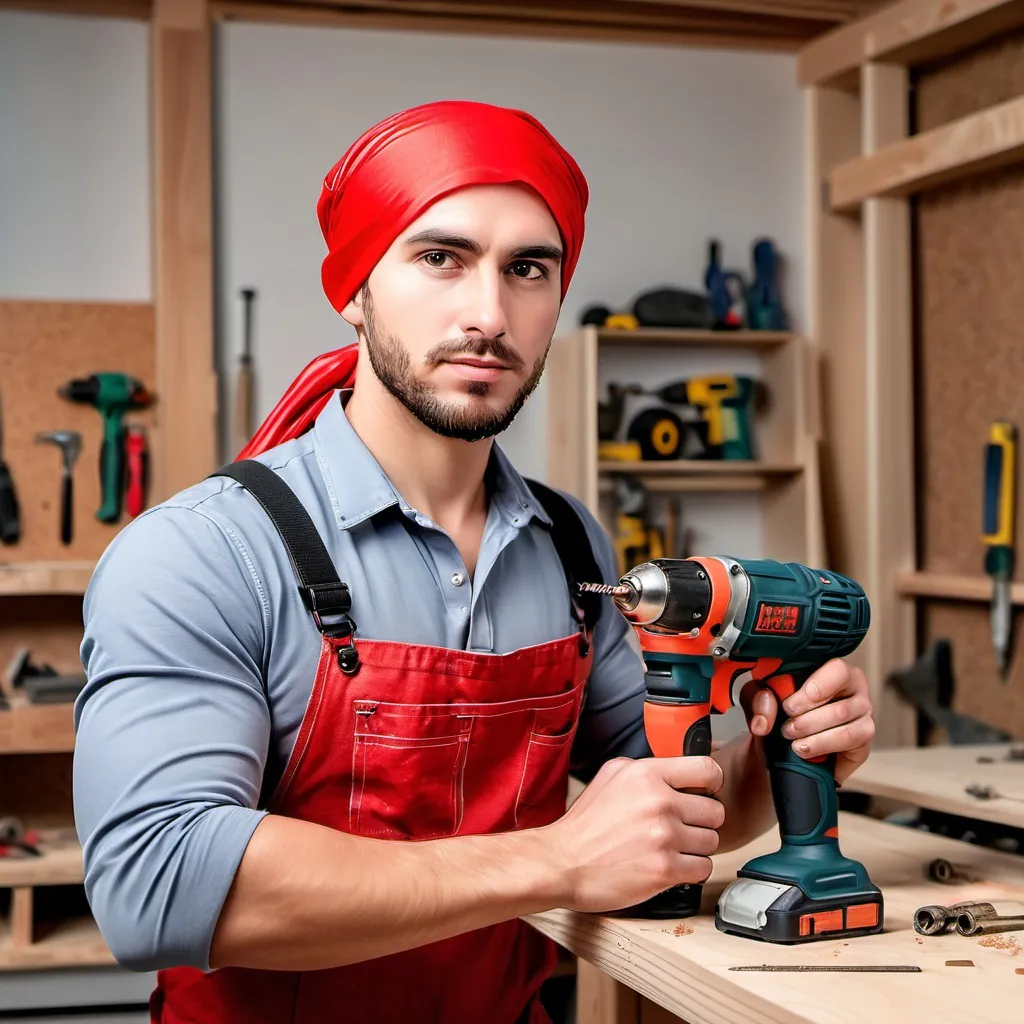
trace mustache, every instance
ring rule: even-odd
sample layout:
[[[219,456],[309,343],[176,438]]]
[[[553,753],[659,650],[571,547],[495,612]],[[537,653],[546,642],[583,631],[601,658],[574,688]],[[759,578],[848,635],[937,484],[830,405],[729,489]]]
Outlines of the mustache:
[[[459,356],[471,355],[477,358],[492,356],[504,365],[515,371],[521,371],[525,366],[524,359],[510,346],[499,338],[473,337],[465,337],[439,343],[426,354],[425,361],[428,366],[433,367]]]

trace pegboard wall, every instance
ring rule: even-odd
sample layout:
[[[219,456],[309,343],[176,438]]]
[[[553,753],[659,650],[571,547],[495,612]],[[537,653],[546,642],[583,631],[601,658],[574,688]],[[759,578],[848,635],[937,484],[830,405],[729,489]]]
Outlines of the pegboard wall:
[[[95,561],[128,519],[123,509],[121,523],[103,524],[94,516],[100,505],[99,455],[102,435],[102,420],[96,409],[60,398],[57,390],[69,380],[101,371],[120,371],[139,379],[155,394],[154,310],[147,304],[4,301],[0,303],[0,397],[3,419],[4,457],[11,471],[21,509],[22,533],[19,543],[0,548],[0,560],[18,563],[36,561]],[[60,535],[62,453],[55,445],[36,443],[37,432],[72,429],[82,434],[82,448],[74,469],[73,539],[71,545],[63,545]],[[128,412],[124,421],[152,425],[152,409]]]
[[[924,193],[915,201],[917,325],[917,420],[919,463],[919,563],[925,571],[983,577],[982,513],[983,453],[991,421],[1006,418],[1024,431],[1024,213],[1024,169],[1018,166]],[[921,600],[922,650],[935,638],[946,637],[952,642],[956,689],[955,708],[1024,738],[1024,608],[1016,611],[1013,660],[1007,684],[999,683],[991,644],[988,609],[986,604]],[[1024,33],[1019,33],[920,74],[915,84],[915,129],[920,132],[1024,93]],[[1024,521],[1018,497],[1017,538],[1020,546]],[[1024,579],[1019,555],[1014,579]]]

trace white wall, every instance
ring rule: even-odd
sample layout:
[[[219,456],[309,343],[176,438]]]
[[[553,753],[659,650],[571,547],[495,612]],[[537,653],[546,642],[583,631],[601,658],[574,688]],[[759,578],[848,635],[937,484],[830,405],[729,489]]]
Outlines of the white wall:
[[[439,98],[468,98],[521,107],[538,116],[580,163],[592,189],[586,241],[558,328],[571,331],[582,308],[596,302],[625,308],[638,292],[662,283],[700,289],[708,238],[720,238],[725,263],[747,269],[752,239],[769,234],[787,258],[786,298],[799,324],[803,309],[802,110],[791,57],[654,47],[245,24],[222,25],[217,32],[219,265],[223,360],[230,371],[241,343],[241,286],[258,288],[254,346],[257,359],[257,412],[265,415],[285,385],[313,355],[351,340],[352,331],[331,308],[321,290],[319,270],[325,248],[314,213],[322,177],[363,129],[399,109]],[[759,502],[756,496],[701,498],[686,505],[700,544],[719,543],[744,555],[761,553]],[[543,478],[545,470],[546,395],[542,386],[501,441],[522,471]],[[679,377],[680,364],[662,355],[656,374]],[[731,362],[711,369],[740,368]]]
[[[0,11],[0,296],[8,298],[129,301],[151,300],[150,203],[148,140],[148,27],[142,22]]]

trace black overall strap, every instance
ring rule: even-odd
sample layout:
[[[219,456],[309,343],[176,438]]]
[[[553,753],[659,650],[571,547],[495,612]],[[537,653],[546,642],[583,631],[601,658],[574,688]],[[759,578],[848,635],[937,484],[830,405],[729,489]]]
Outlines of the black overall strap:
[[[587,582],[603,582],[603,577],[587,535],[584,522],[573,506],[561,493],[529,478],[527,484],[552,520],[551,537],[564,571],[576,620],[584,627],[588,640],[592,636],[604,602],[600,595],[578,592],[578,585]]]
[[[348,639],[350,644],[339,652],[339,663],[344,670],[342,651],[352,651],[347,657],[354,671],[358,663],[351,640],[357,626],[349,614],[351,607],[351,596],[348,586],[340,580],[328,551],[309,514],[289,486],[272,470],[256,460],[243,460],[226,465],[210,476],[226,476],[237,481],[258,500],[277,530],[289,553],[301,597],[321,634],[336,639]]]

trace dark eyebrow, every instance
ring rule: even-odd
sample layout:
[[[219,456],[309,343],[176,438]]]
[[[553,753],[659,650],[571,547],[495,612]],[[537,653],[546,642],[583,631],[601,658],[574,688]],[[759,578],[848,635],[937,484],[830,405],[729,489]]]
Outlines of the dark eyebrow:
[[[424,244],[431,244],[467,252],[477,256],[482,255],[482,248],[479,243],[468,237],[442,229],[427,229],[405,239],[403,245],[412,246]],[[527,259],[546,259],[561,263],[563,256],[562,248],[544,243],[533,243],[517,247],[511,251],[509,258],[514,260]]]

